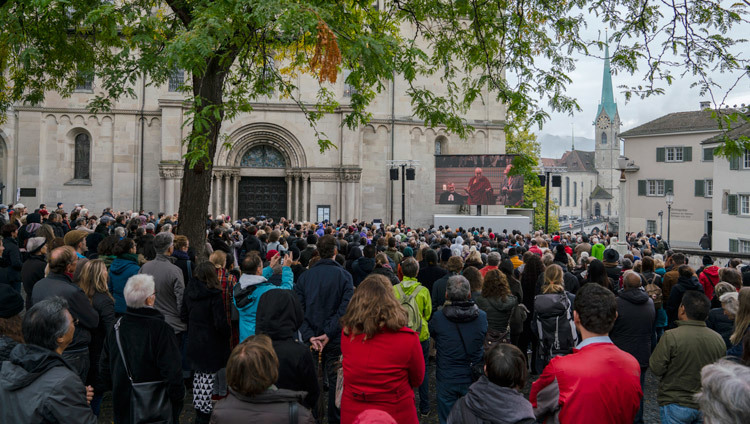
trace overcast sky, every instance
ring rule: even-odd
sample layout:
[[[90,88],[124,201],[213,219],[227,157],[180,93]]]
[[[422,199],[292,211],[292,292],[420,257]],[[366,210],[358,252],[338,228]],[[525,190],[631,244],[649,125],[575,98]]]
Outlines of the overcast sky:
[[[620,72],[612,75],[615,98],[622,123],[622,132],[671,112],[698,110],[700,100],[710,100],[709,96],[701,98],[698,88],[689,88],[694,79],[687,77],[683,79],[676,78],[671,86],[661,85],[665,90],[665,95],[652,96],[643,100],[635,96],[627,103],[621,85],[633,86],[642,82],[642,74],[631,75],[626,72]],[[603,68],[603,61],[601,57],[587,57],[579,55],[574,57],[577,61],[576,70],[569,74],[572,80],[567,92],[576,98],[582,110],[573,116],[557,113],[551,114],[551,119],[537,133],[546,133],[570,138],[572,124],[576,135],[594,139],[593,123],[601,95]],[[725,103],[731,105],[750,104],[750,79],[746,76],[732,91]],[[737,75],[724,75],[717,72],[711,76],[725,91],[737,80]],[[604,24],[598,24],[594,17],[588,22],[589,26],[586,32],[590,38],[597,38],[600,30],[603,38]],[[736,37],[750,34],[750,25],[744,25],[731,33]],[[750,52],[750,43],[746,42],[737,47],[736,53]],[[592,54],[603,56],[603,52],[592,50]],[[672,72],[677,78],[680,72],[675,68]],[[723,97],[724,92],[719,92],[718,101]]]

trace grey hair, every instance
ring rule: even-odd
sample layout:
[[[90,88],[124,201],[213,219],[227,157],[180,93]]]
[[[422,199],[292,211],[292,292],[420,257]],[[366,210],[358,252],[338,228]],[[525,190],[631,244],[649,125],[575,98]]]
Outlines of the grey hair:
[[[736,292],[732,292],[726,293],[720,296],[720,301],[724,310],[733,317],[736,317],[739,308],[738,293]]]
[[[136,274],[129,278],[124,288],[123,294],[127,306],[133,308],[141,308],[146,307],[146,299],[154,293],[155,287],[155,283],[153,277],[147,274]]]
[[[460,275],[451,276],[448,280],[446,290],[446,296],[447,300],[454,301],[467,301],[470,297],[470,283],[464,276]]]
[[[706,424],[742,424],[750,422],[750,368],[727,360],[721,360],[715,363],[704,366],[701,372],[702,391],[694,396],[700,406]]]
[[[172,229],[172,225],[167,223],[168,224],[164,224],[161,228],[161,231],[159,232],[165,232],[170,233]]]
[[[126,235],[126,229],[123,227],[118,227],[114,229],[114,234],[121,238],[124,238]]]
[[[554,261],[554,255],[548,252],[547,252],[543,255],[542,260],[543,264],[546,266],[547,266],[551,265]]]
[[[623,283],[626,288],[636,288],[641,287],[642,283],[641,278],[639,274],[632,270],[627,270],[623,275]]]
[[[55,296],[38,302],[30,309],[25,313],[22,324],[22,331],[24,339],[27,344],[39,346],[53,351],[58,348],[57,339],[64,336],[67,332],[71,323],[65,311],[68,310],[68,304],[66,300],[61,297]]]
[[[497,266],[500,264],[501,260],[501,256],[499,252],[490,252],[487,256],[487,264],[491,266]]]

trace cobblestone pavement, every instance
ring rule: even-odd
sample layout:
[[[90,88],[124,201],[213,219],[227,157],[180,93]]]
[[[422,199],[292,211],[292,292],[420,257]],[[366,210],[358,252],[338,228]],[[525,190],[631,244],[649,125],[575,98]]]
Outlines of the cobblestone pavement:
[[[660,422],[658,405],[656,399],[658,384],[658,379],[649,371],[647,371],[646,380],[644,391],[646,401],[645,403],[644,420],[646,424],[659,424]],[[430,376],[430,392],[432,413],[429,416],[420,420],[420,424],[437,424],[438,421],[435,396],[436,392],[435,371],[435,367],[432,363],[428,368]],[[192,393],[188,392],[186,396],[185,403],[180,422],[183,424],[193,424],[195,417],[194,410],[192,404]],[[111,412],[112,405],[111,400],[111,393],[106,393],[102,405],[102,412],[99,418],[98,423],[113,423]],[[531,386],[532,380],[530,379],[523,391],[527,398]]]

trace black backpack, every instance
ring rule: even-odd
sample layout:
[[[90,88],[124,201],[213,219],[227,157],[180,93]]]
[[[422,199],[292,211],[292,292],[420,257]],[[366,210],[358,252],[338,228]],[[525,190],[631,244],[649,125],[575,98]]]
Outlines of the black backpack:
[[[535,328],[540,342],[539,351],[542,359],[546,362],[557,356],[569,354],[578,342],[578,334],[574,323],[572,305],[566,292],[561,293],[540,295],[535,297]]]

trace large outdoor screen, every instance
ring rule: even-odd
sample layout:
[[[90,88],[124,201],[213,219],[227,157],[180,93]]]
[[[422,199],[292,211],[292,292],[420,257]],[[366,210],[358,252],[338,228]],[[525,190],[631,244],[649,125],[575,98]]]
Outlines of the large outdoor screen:
[[[435,155],[436,185],[436,192],[435,196],[437,204],[499,205],[514,206],[520,206],[523,201],[523,175],[508,175],[512,168],[512,162],[515,155]]]

